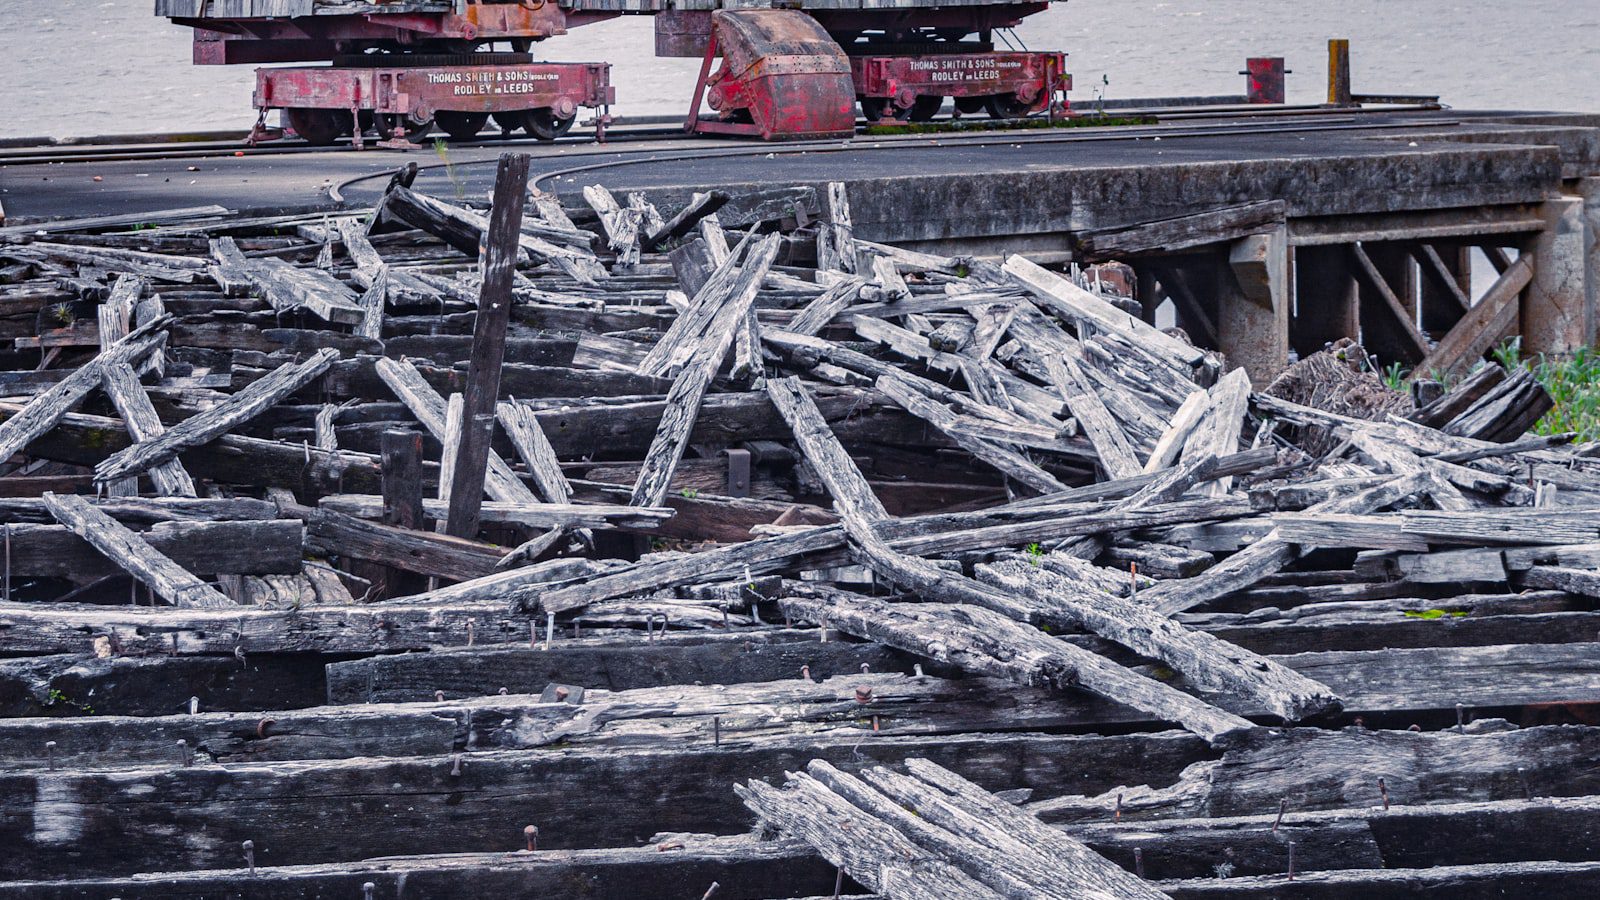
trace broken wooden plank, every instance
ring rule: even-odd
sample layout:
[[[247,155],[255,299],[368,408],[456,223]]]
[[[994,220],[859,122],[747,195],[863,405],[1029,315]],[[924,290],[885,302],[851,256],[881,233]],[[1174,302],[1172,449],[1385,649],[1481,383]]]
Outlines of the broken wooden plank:
[[[141,537],[99,510],[80,496],[46,493],[43,498],[45,505],[57,520],[94,546],[109,559],[125,569],[154,592],[178,607],[218,608],[235,606],[233,601],[158,551]]]
[[[147,440],[142,440],[104,460],[95,467],[95,479],[102,482],[142,473],[172,459],[188,448],[207,443],[256,417],[324,372],[340,354],[334,349],[323,349],[303,362],[285,364],[267,377],[252,383],[226,400]]]
[[[693,362],[682,370],[667,397],[667,406],[635,486],[631,503],[642,506],[659,506],[667,493],[672,474],[686,446],[704,394],[734,338],[734,332],[744,324],[746,314],[764,277],[776,256],[779,238],[773,236],[763,240],[752,249],[736,280],[718,303],[719,309],[693,345]]]

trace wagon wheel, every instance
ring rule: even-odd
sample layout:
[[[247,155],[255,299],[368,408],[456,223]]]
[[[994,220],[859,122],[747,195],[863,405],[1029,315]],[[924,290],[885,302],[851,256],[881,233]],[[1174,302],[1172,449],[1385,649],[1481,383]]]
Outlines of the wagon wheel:
[[[997,94],[986,98],[986,106],[990,116],[996,119],[1008,119],[1025,118],[1043,110],[1048,102],[1048,95],[1042,92],[1040,97],[1031,102],[1022,100],[1014,93]]]
[[[434,123],[432,118],[420,120],[409,114],[379,114],[375,120],[375,128],[381,138],[387,140],[399,138],[414,142],[424,137],[432,130]]]
[[[482,130],[489,118],[488,113],[477,113],[454,111],[438,111],[435,117],[436,123],[449,137],[452,141],[470,141]]]
[[[862,97],[859,101],[863,116],[870,122],[878,122],[885,119],[894,120],[904,120],[911,110],[900,107],[894,103],[892,99],[875,97]]]
[[[918,95],[909,111],[909,120],[915,122],[922,122],[932,120],[940,110],[944,99],[942,95]]]
[[[986,109],[988,98],[979,96],[953,98],[955,108],[961,113],[965,115],[975,114]]]
[[[569,132],[576,119],[576,115],[565,118],[558,117],[552,108],[547,107],[528,110],[524,116],[524,124],[528,132],[543,141],[552,141]]]
[[[348,132],[348,112],[341,115],[339,111],[328,109],[296,107],[285,110],[290,127],[309,144],[316,146],[329,146],[335,144],[340,136]]]

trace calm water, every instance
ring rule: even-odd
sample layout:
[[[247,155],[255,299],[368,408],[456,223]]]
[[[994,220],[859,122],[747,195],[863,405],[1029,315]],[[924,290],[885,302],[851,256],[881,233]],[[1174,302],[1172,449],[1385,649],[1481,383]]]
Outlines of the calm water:
[[[1320,101],[1325,93],[1325,44],[1329,37],[1349,37],[1353,43],[1355,87],[1358,92],[1440,93],[1453,106],[1600,110],[1600,0],[1476,0],[1332,0],[1315,3],[1276,0],[1071,0],[1029,20],[1017,32],[1030,48],[1066,48],[1077,83],[1074,101],[1091,100],[1097,90],[1112,98],[1242,92],[1243,79],[1237,74],[1247,56],[1285,56],[1290,63],[1290,101]],[[253,78],[249,67],[199,68],[190,65],[189,33],[151,15],[152,0],[0,0],[8,21],[0,30],[0,136],[101,134],[192,128],[246,127],[254,119],[249,107]],[[643,17],[578,29],[545,45],[551,59],[602,59],[617,63],[618,114],[680,113],[686,108],[698,61],[654,59],[651,22]]]

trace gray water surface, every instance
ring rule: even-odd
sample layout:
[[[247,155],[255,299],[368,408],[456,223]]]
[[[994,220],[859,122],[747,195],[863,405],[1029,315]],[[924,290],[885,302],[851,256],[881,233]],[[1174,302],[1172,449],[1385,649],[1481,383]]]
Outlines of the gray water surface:
[[[1438,93],[1454,107],[1600,111],[1600,0],[1476,0],[1354,0],[1313,3],[1282,0],[1070,0],[1026,21],[1017,34],[1030,49],[1066,49],[1075,79],[1074,103],[1089,103],[1099,93],[1110,99],[1243,92],[1243,80],[1237,73],[1248,56],[1288,57],[1290,102],[1319,102],[1325,98],[1326,40],[1334,36],[1352,39],[1355,90],[1367,93]],[[0,0],[0,136],[60,136],[247,127],[251,122],[252,67],[196,67],[190,64],[189,32],[152,16],[152,0]],[[576,30],[542,45],[550,60],[611,60],[619,115],[680,114],[687,108],[699,61],[654,58],[651,20],[631,17]]]

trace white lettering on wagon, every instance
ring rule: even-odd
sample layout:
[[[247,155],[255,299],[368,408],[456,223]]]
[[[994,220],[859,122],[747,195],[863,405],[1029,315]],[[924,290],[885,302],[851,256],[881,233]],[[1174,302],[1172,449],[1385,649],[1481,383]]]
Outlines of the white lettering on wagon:
[[[1024,65],[1020,60],[973,57],[975,58],[921,59],[909,61],[908,67],[912,72],[923,74],[929,82],[953,82],[986,81],[1000,79],[1007,70],[1021,69]]]
[[[488,96],[536,93],[547,88],[550,83],[560,81],[560,73],[515,69],[509,70],[427,72],[426,79],[429,84],[451,86],[451,93],[455,96]]]

